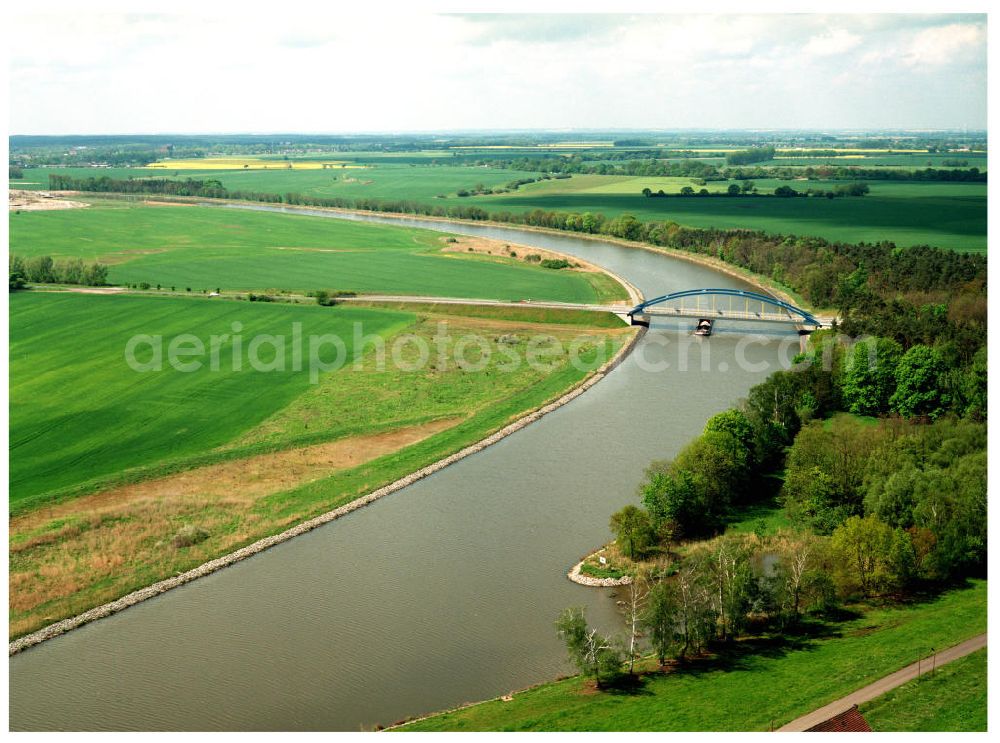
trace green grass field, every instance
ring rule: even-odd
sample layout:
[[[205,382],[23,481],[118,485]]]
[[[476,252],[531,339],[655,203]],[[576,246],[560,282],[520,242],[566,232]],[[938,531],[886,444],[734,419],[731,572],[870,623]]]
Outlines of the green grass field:
[[[987,650],[983,649],[938,668],[933,675],[925,675],[861,706],[860,710],[875,732],[985,732],[987,728]]]
[[[207,367],[192,373],[177,371],[164,362],[164,371],[135,372],[124,360],[125,345],[133,334],[163,335],[166,343],[177,334],[192,333],[208,345],[210,335],[232,334],[232,322],[241,322],[246,345],[255,334],[291,335],[293,322],[301,323],[303,335],[334,333],[344,338],[347,352],[353,354],[353,323],[361,323],[365,333],[387,336],[410,324],[416,316],[403,312],[345,307],[329,308],[176,298],[17,293],[10,297],[10,396],[10,497],[12,505],[21,506],[38,496],[139,467],[195,456],[231,441],[286,406],[310,387],[307,373],[250,371],[246,349],[242,355],[244,371],[233,370],[231,341],[221,346],[219,372]],[[148,360],[153,352],[143,349],[138,358]],[[265,348],[260,357],[269,361]]]
[[[761,638],[738,643],[733,651],[698,664],[685,672],[646,675],[637,689],[596,693],[578,677],[545,684],[514,695],[512,702],[492,701],[429,718],[402,728],[408,730],[683,731],[764,731],[781,725],[911,663],[932,647],[948,647],[986,630],[987,589],[985,581],[973,581],[968,588],[953,590],[927,602],[869,609],[847,622],[816,626],[814,634],[788,640]]]
[[[739,228],[757,229],[775,233],[814,235],[847,242],[890,240],[901,246],[924,244],[961,250],[981,251],[986,249],[986,184],[942,183],[870,182],[871,193],[864,197],[829,199],[821,198],[647,198],[642,195],[643,188],[670,193],[679,191],[686,179],[589,175],[531,184],[514,193],[472,197],[468,200],[490,211],[528,211],[532,209],[600,212],[610,216],[629,213],[644,221],[669,220],[696,227]],[[761,192],[771,192],[779,185],[789,185],[798,190],[835,187],[843,182],[821,181],[779,181],[763,179],[755,182]],[[706,184],[708,191],[725,191],[727,181]]]
[[[79,257],[111,263],[111,283],[141,283],[196,290],[348,290],[363,293],[383,293],[518,300],[525,298],[585,303],[626,296],[622,288],[610,286],[596,273],[551,270],[506,257],[441,252],[445,245],[440,234],[422,230],[306,216],[184,206],[136,206],[97,200],[94,206],[82,209],[10,213],[10,251],[23,256]]]
[[[479,183],[492,188],[532,174],[504,169],[446,165],[419,167],[410,164],[386,162],[385,158],[376,158],[374,167],[341,169],[279,170],[213,170],[197,169],[185,170],[150,168],[58,168],[28,169],[21,180],[10,181],[12,188],[47,189],[49,173],[70,175],[76,178],[107,177],[117,179],[142,178],[219,179],[227,189],[281,194],[295,192],[321,197],[404,199],[444,204],[458,203],[457,190],[471,189]],[[447,163],[448,156],[439,153],[439,158]],[[438,199],[439,194],[445,196],[445,200]],[[425,164],[435,159],[424,159]]]
[[[66,173],[81,177],[175,177],[218,178],[227,188],[274,193],[298,192],[321,197],[404,199],[435,205],[475,204],[491,211],[527,211],[532,209],[601,212],[610,217],[628,212],[644,220],[671,220],[694,227],[747,228],[787,234],[812,235],[848,242],[890,240],[901,246],[925,244],[961,250],[986,250],[986,184],[871,181],[871,194],[864,198],[812,199],[647,199],[640,194],[644,187],[676,193],[683,185],[698,187],[691,179],[587,175],[526,185],[513,193],[459,198],[455,192],[482,184],[490,188],[535,174],[475,166],[417,165],[436,161],[419,152],[407,164],[388,162],[383,158],[358,155],[356,161],[375,163],[372,168],[343,170],[160,171],[149,169],[100,169],[76,168],[28,169],[22,181],[11,181],[12,187],[46,188],[48,173]],[[945,159],[960,159],[985,167],[979,154],[930,155],[902,153],[872,154],[855,159],[796,158],[775,160],[768,165],[821,165],[830,160],[833,164],[911,168],[924,167],[929,160],[938,168]],[[778,185],[791,185],[796,188],[831,188],[843,182],[761,180],[756,182],[761,191],[771,191]],[[727,182],[709,182],[705,187],[712,191],[725,189]],[[438,162],[448,160],[443,152]]]

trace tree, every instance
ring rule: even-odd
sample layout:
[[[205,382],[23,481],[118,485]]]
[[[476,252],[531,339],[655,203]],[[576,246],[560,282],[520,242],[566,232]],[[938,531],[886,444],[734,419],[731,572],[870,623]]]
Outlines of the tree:
[[[661,667],[666,664],[666,659],[675,643],[675,635],[677,630],[679,609],[677,596],[673,584],[667,580],[661,580],[649,591],[642,619],[642,625],[648,632],[650,642]]]
[[[836,486],[832,478],[818,466],[788,468],[782,490],[782,501],[793,522],[806,525],[821,534],[829,534],[851,514],[851,510],[840,503]]]
[[[926,470],[916,484],[914,495],[914,521],[916,526],[929,529],[934,534],[934,544],[930,556],[930,568],[939,577],[948,577],[972,571],[979,571],[985,566],[987,538],[987,454],[986,449],[959,457],[946,469],[934,467]]]
[[[802,429],[796,438],[786,460],[786,476],[783,492],[786,503],[799,517],[804,517],[817,530],[828,533],[847,516],[861,513],[865,493],[864,474],[870,457],[883,446],[889,434],[887,428],[864,425],[847,416],[838,416],[828,421],[813,421]]]
[[[622,666],[621,649],[615,642],[588,627],[583,609],[578,606],[564,610],[556,622],[557,632],[566,645],[570,659],[582,673],[593,677],[598,687],[602,686],[601,677],[602,672],[608,677],[618,672]]]
[[[965,404],[963,414],[976,420],[985,420],[987,416],[987,348],[984,346],[977,351],[969,368],[965,370],[962,382],[962,396]]]
[[[647,549],[652,538],[652,527],[648,513],[634,505],[628,504],[610,517],[610,528],[615,535],[619,546],[626,550],[631,560],[635,560],[637,549],[640,554]]]
[[[9,257],[9,292],[14,292],[26,288],[25,271],[23,260],[19,257],[12,254]]]
[[[632,578],[626,588],[626,599],[623,606],[623,611],[629,630],[628,658],[629,662],[629,675],[634,672],[634,660],[638,656],[637,644],[650,592],[649,579],[645,571],[639,570]]]
[[[730,506],[740,492],[747,475],[746,466],[746,452],[741,452],[738,443],[726,432],[710,431],[693,440],[679,452],[672,465],[675,471],[688,471],[692,474],[700,496],[698,507],[700,512],[694,525],[699,533],[708,533],[718,528],[728,513]]]
[[[750,564],[750,553],[745,543],[738,538],[722,537],[714,542],[700,558],[706,572],[711,578],[713,585],[713,604],[718,620],[719,637],[724,640],[730,640],[743,629],[752,598],[755,583]]]
[[[807,602],[821,605],[826,603],[826,598],[817,591],[825,584],[815,579],[821,570],[819,541],[807,533],[792,537],[785,536],[777,543],[777,560],[774,570],[774,579],[778,587],[777,593],[780,613],[784,621],[794,624],[798,622],[801,616],[803,607]]]
[[[895,529],[874,516],[861,517],[852,516],[834,531],[830,543],[831,551],[837,562],[846,586],[857,586],[867,597],[899,585],[906,574],[908,560],[912,562],[912,546],[906,533],[899,529]]]
[[[741,192],[741,187],[737,184],[730,184],[727,189],[727,194],[732,197],[735,196],[739,196]]]
[[[53,266],[53,259],[49,256],[38,256],[26,262],[25,267],[26,276],[27,280],[37,283],[53,283],[54,279]]]
[[[729,443],[734,458],[742,460],[746,467],[753,466],[753,454],[755,435],[754,427],[744,411],[733,408],[717,414],[708,420],[704,430],[705,434],[716,433],[726,434],[730,437]]]
[[[94,263],[86,266],[83,272],[82,283],[88,286],[103,286],[107,284],[108,272],[108,266],[98,263]]]
[[[654,463],[647,472],[647,480],[641,488],[644,504],[651,515],[655,530],[662,538],[668,534],[672,537],[682,535],[695,535],[705,532],[710,525],[706,523],[703,508],[703,494],[698,482],[692,472]]]
[[[891,407],[905,417],[911,417],[924,415],[935,418],[945,411],[950,401],[949,397],[942,387],[942,377],[947,368],[939,350],[923,345],[914,345],[901,357],[896,369],[896,390],[890,400]]]
[[[693,561],[687,561],[672,579],[677,610],[675,616],[675,642],[678,646],[677,658],[683,662],[689,652],[700,652],[713,637],[716,625],[716,616],[712,608],[711,595],[711,585],[699,564]]]
[[[895,340],[884,338],[874,338],[857,343],[844,359],[844,367],[841,383],[843,398],[850,412],[862,415],[876,415],[889,411],[889,401],[896,388],[896,370],[903,352],[901,347]]]
[[[643,224],[635,216],[628,214],[624,214],[613,219],[606,225],[605,230],[610,235],[620,238],[630,240],[639,240],[642,234]]]

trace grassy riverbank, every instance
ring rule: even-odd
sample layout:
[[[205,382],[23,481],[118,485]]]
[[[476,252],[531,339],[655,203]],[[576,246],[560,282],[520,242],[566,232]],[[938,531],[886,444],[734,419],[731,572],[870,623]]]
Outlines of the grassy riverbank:
[[[973,580],[966,586],[922,602],[905,605],[852,607],[855,613],[847,620],[810,623],[808,632],[791,638],[764,636],[746,638],[708,658],[691,663],[687,669],[663,674],[651,670],[632,688],[596,692],[591,682],[576,676],[515,693],[510,701],[495,700],[427,718],[405,726],[401,730],[517,730],[602,731],[639,730],[676,731],[718,731],[769,730],[907,665],[928,652],[930,647],[945,648],[986,630],[986,582]]]
[[[477,308],[473,315],[445,315],[448,308],[429,306],[408,311],[342,306],[332,308],[180,298],[28,293],[12,296],[12,518],[10,522],[10,634],[19,636],[205,562],[339,506],[472,444],[576,385],[624,344],[635,331],[602,314],[511,308]],[[171,338],[182,331],[204,336],[229,332],[232,320],[243,322],[245,343],[258,333],[289,335],[291,322],[302,322],[304,334],[338,332],[362,361],[322,375],[311,385],[306,372],[235,371],[228,366],[231,344],[223,345],[222,370],[133,372],[120,357],[127,339],[138,332]],[[420,364],[420,345],[456,349],[460,339],[480,337],[488,351],[471,344],[461,358],[482,369],[470,373],[453,354]],[[390,362],[380,367],[378,349],[351,346],[353,322],[363,322],[364,333],[384,340]],[[545,365],[506,366],[511,354],[523,360],[534,337],[545,336]]]

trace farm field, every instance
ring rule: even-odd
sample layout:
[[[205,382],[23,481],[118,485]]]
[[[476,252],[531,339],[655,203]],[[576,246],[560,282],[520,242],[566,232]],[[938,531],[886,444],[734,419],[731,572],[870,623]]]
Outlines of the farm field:
[[[528,211],[533,209],[603,213],[609,217],[627,213],[646,221],[669,220],[696,227],[745,228],[785,234],[812,235],[849,242],[890,240],[901,246],[927,244],[960,250],[981,251],[986,250],[986,184],[942,183],[870,182],[871,194],[862,197],[830,199],[808,198],[647,198],[642,195],[642,188],[678,192],[685,179],[589,175],[525,185],[515,193],[471,197],[467,200],[491,211]],[[784,184],[800,190],[841,185],[843,181],[779,181],[763,179],[755,182],[762,193]],[[705,189],[723,191],[729,182],[709,182]]]
[[[600,314],[513,308],[459,310],[434,306],[408,312],[384,308],[325,307],[165,297],[28,292],[11,297],[12,336],[10,624],[12,637],[80,612],[342,505],[466,446],[562,393],[613,354],[634,331]],[[255,334],[292,335],[291,323],[300,322],[306,343],[311,333],[338,333],[352,357],[361,351],[353,325],[368,338],[358,364],[320,374],[312,385],[306,372],[249,369],[249,341]],[[179,333],[192,333],[210,346],[209,336],[232,332],[232,322],[242,322],[243,371],[235,371],[230,360],[235,339],[221,344],[219,370],[180,371],[165,364],[161,371],[136,372],[124,363],[122,350],[133,333],[163,336],[166,344]],[[486,367],[471,375],[455,361],[422,365],[413,338],[455,349],[459,339],[473,333],[486,339],[490,353],[472,348],[464,360]],[[504,368],[500,345],[524,358],[530,337],[549,336],[552,366]],[[380,367],[374,337],[384,338],[395,362]],[[580,366],[570,364],[570,341],[579,341]]]
[[[933,674],[908,683],[860,706],[860,710],[875,732],[985,732],[987,728],[987,650],[983,649],[936,669]]]
[[[268,159],[251,157],[244,158],[234,157],[206,157],[204,158],[167,159],[152,163],[146,167],[151,170],[267,170],[288,169],[301,170],[359,167],[344,160],[324,159],[282,159],[272,158]]]
[[[914,648],[948,647],[986,630],[986,581],[973,581],[967,588],[955,589],[926,602],[880,608],[860,608],[859,616],[843,623],[815,625],[812,633],[786,639],[751,638],[737,643],[731,651],[699,662],[690,671],[646,675],[636,689],[595,693],[590,683],[576,677],[541,685],[515,694],[510,701],[495,700],[427,718],[401,728],[405,731],[459,730],[632,731],[765,731],[779,726],[915,661]]]
[[[232,322],[241,322],[246,339],[258,334],[290,335],[292,322],[302,323],[303,333],[335,333],[346,339],[346,352],[353,357],[353,323],[361,323],[365,333],[384,336],[397,332],[416,318],[408,313],[346,307],[326,308],[165,297],[113,296],[24,292],[10,296],[11,326],[11,452],[10,495],[12,507],[19,510],[38,496],[71,488],[139,467],[188,458],[222,445],[249,430],[292,402],[309,387],[308,375],[301,373],[262,373],[233,370],[231,341],[221,347],[219,372],[182,373],[166,366],[164,372],[134,372],[124,361],[123,353],[127,340],[135,334],[160,335],[168,339],[182,333],[194,334],[208,345],[210,335],[232,334]],[[152,351],[141,350],[137,359],[152,359]]]
[[[98,199],[87,209],[10,214],[10,251],[21,256],[77,257],[111,263],[109,279],[112,283],[145,283],[178,289],[239,291],[256,290],[329,290],[517,300],[525,298],[582,303],[626,298],[622,289],[594,272],[546,269],[511,257],[462,252],[463,237],[450,242],[438,233],[401,227],[355,223],[319,217],[185,206],[140,206]]]
[[[413,164],[389,163],[380,157],[372,167],[348,169],[346,173],[339,167],[328,169],[305,167],[310,160],[291,161],[301,167],[260,169],[146,168],[42,168],[25,170],[23,179],[9,181],[12,188],[47,189],[49,174],[62,174],[76,178],[107,177],[117,179],[142,178],[219,179],[227,189],[233,190],[280,194],[295,192],[320,197],[368,198],[442,203],[440,196],[451,197],[443,203],[450,203],[460,189],[471,189],[480,183],[488,187],[499,186],[534,174],[504,169],[448,165],[418,166]],[[448,160],[447,153],[438,153],[442,160]],[[284,161],[261,161],[263,163],[277,163]]]
[[[11,181],[12,187],[47,188],[47,173],[63,173],[79,177],[150,177],[151,173],[171,177],[218,178],[227,189],[271,193],[297,192],[316,197],[414,201],[438,206],[477,205],[489,211],[528,211],[534,209],[603,213],[610,217],[627,213],[647,221],[668,220],[695,227],[748,228],[788,234],[811,235],[849,242],[890,240],[901,246],[927,244],[959,250],[983,251],[986,247],[986,184],[870,181],[871,193],[864,198],[817,199],[649,200],[641,195],[643,187],[672,193],[687,185],[712,191],[724,191],[730,182],[718,181],[699,186],[693,179],[596,175],[582,175],[530,184],[510,193],[457,198],[459,189],[472,190],[478,183],[490,189],[537,173],[472,166],[389,164],[370,157],[377,165],[344,173],[336,170],[172,170],[71,168],[26,170],[22,181]],[[797,188],[833,188],[845,181],[782,181],[763,179],[755,182],[762,193],[781,185]],[[902,158],[920,158],[924,155],[892,155],[872,164],[864,160],[836,160],[841,164],[888,165]],[[810,158],[797,163],[780,158],[769,165],[821,165],[825,160]],[[920,167],[921,163],[913,162],[899,167]]]

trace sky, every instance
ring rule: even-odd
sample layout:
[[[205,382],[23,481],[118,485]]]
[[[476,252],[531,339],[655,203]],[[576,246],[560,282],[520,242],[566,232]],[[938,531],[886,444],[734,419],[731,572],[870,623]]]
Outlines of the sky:
[[[8,17],[10,134],[293,132],[321,133],[539,129],[881,129],[987,128],[985,15],[468,15],[443,13],[347,15],[280,12],[280,3],[265,13],[248,11],[223,14],[81,12],[68,8],[54,14]]]

